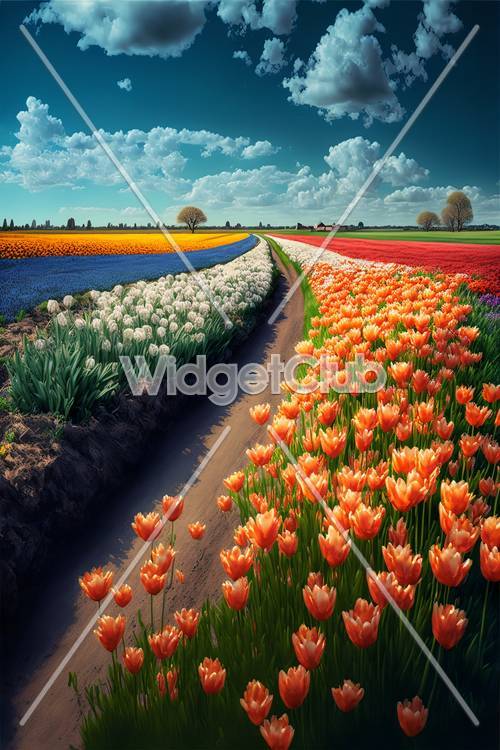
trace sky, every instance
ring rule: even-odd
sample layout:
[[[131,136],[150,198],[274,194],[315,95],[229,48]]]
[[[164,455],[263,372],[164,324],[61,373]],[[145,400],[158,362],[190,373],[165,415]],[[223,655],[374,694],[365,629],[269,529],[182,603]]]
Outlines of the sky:
[[[335,223],[475,23],[479,32],[347,221],[369,224],[413,224],[421,209],[440,211],[452,189],[463,189],[471,199],[476,223],[500,223],[500,3],[493,0],[361,0],[357,2],[306,0],[50,0],[43,2],[0,1],[0,71],[3,83],[0,116],[0,221],[65,223],[70,215],[78,222],[145,224],[149,218],[79,116],[18,29],[23,22],[161,218],[172,225],[181,206],[194,203],[205,211],[209,224],[255,224]]]

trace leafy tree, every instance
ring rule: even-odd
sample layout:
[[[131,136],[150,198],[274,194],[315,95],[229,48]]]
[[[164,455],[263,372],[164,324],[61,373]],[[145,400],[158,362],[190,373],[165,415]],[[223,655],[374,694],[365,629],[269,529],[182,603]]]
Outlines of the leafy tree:
[[[182,208],[177,217],[177,222],[186,224],[191,231],[194,232],[197,226],[207,221],[207,217],[202,210],[194,206],[187,206]]]
[[[432,226],[439,224],[439,218],[437,214],[431,211],[422,211],[417,218],[417,224],[422,227],[425,231],[429,231]]]
[[[72,217],[70,217],[67,222],[66,229],[70,230],[74,230],[76,227],[75,219]]]
[[[14,224],[13,219],[10,220],[10,224],[9,226],[12,231],[14,228]]]
[[[456,215],[455,211],[452,206],[446,205],[443,209],[441,213],[441,218],[442,222],[446,227],[452,231],[455,231],[457,228]]]
[[[7,230],[8,226],[6,217],[5,219],[4,217],[2,228],[3,230]]]
[[[466,224],[473,220],[473,213],[470,199],[461,191],[455,191],[447,196],[447,205],[444,209],[450,208],[454,216],[454,223],[457,231],[461,231]]]
[[[90,218],[87,222],[86,228],[89,229],[91,229],[92,228],[92,224]]]

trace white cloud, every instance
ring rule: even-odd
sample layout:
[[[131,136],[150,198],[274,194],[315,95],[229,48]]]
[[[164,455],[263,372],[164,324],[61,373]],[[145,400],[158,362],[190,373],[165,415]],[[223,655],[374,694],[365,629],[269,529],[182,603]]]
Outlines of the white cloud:
[[[233,52],[233,58],[242,60],[247,66],[251,66],[252,65],[252,61],[250,56],[248,52],[244,50],[237,50]]]
[[[276,37],[265,40],[259,63],[256,67],[255,71],[257,75],[261,76],[267,74],[275,74],[285,66],[286,62],[284,55],[285,46],[282,40],[281,40]]]
[[[122,180],[96,141],[91,135],[81,132],[67,134],[61,120],[50,115],[48,105],[33,97],[28,97],[27,109],[16,115],[20,125],[17,135],[18,143],[13,147],[3,147],[0,153],[0,181],[20,184],[33,191],[56,185],[73,187],[86,183],[105,185],[121,184]],[[200,156],[207,158],[216,153],[231,157],[249,159],[268,155],[275,150],[269,141],[251,141],[246,137],[230,137],[204,130],[177,129],[166,127],[155,127],[148,131],[136,129],[111,133],[101,131],[104,138],[130,173],[141,185],[172,192],[184,189],[189,183],[182,175],[187,159],[183,151],[187,147],[196,147]]]
[[[296,10],[297,0],[264,0],[261,11],[258,10],[256,0],[219,0],[217,13],[223,22],[229,25],[238,26],[244,29],[248,27],[253,30],[266,28],[279,35],[289,34],[292,30],[297,16]]]
[[[105,4],[99,0],[76,0],[72,3],[65,0],[48,0],[30,14],[26,20],[32,23],[56,23],[62,25],[66,33],[77,32],[81,35],[77,45],[82,51],[92,46],[99,46],[109,55],[123,54],[167,57],[178,57],[191,46],[195,38],[204,27],[206,20],[205,9],[210,5],[209,0],[197,0],[193,3],[188,0],[141,0],[141,2],[123,2],[123,0],[107,0]]]
[[[130,78],[125,78],[117,81],[117,85],[119,88],[129,92],[132,90],[132,84]]]
[[[279,150],[279,147],[274,147],[269,140],[264,140],[262,141],[257,141],[253,144],[245,147],[240,155],[245,159],[262,158],[274,154]]]
[[[423,13],[425,20],[427,26],[440,36],[447,33],[454,33],[462,28],[462,21],[451,11],[451,5],[458,0],[423,0]]]
[[[395,95],[382,60],[382,52],[378,39],[372,34],[385,31],[368,6],[363,6],[360,10],[351,13],[345,8],[339,11],[334,24],[327,29],[306,65],[282,83],[290,92],[289,100],[297,104],[304,104],[318,108],[328,121],[346,116],[356,119],[363,113],[368,126],[375,118],[389,123],[400,120],[404,112]]]
[[[439,211],[446,200],[448,194],[456,190],[461,190],[467,194],[471,200],[479,200],[481,196],[481,191],[479,187],[466,185],[462,187],[448,186],[423,187],[411,185],[410,186],[399,189],[391,193],[384,198],[384,203],[389,204],[417,204],[430,203],[429,208],[433,210]]]
[[[360,188],[381,157],[381,145],[376,141],[371,142],[358,136],[344,141],[329,149],[329,153],[324,157],[325,161],[337,177],[337,189],[342,193],[348,193]],[[379,180],[394,186],[405,185],[425,178],[430,174],[428,170],[422,167],[413,159],[401,152],[398,156],[392,155],[386,161],[379,174]]]

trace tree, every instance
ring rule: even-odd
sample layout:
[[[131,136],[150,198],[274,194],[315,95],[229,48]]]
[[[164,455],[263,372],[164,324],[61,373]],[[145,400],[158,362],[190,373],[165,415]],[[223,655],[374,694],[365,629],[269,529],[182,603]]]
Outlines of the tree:
[[[461,231],[465,224],[469,223],[473,218],[473,213],[470,199],[461,191],[455,191],[447,196],[447,204],[443,212],[448,211],[446,215],[451,217],[451,212],[453,212],[455,227],[457,231]],[[449,207],[450,211],[447,210]]]
[[[363,229],[364,227],[364,223],[361,221],[359,221],[358,224],[358,229]]]
[[[37,220],[33,219],[31,225],[31,229],[36,229],[36,221]]]
[[[3,230],[7,230],[8,226],[6,217],[5,219],[4,217],[2,228]]]
[[[186,224],[191,231],[194,232],[197,226],[207,221],[207,217],[202,210],[194,206],[185,206],[179,213],[177,217],[177,222]]]
[[[74,230],[76,228],[75,219],[72,217],[70,217],[67,221],[66,229],[70,230]]]
[[[441,213],[441,219],[443,224],[451,231],[455,231],[457,227],[456,216],[455,211],[451,205],[446,205],[443,209]]]
[[[11,230],[15,229],[14,228],[14,223],[12,218],[10,221],[10,225],[9,225]]]
[[[422,227],[425,231],[429,231],[432,226],[439,224],[439,218],[437,214],[431,211],[422,211],[418,216],[416,221],[418,225]]]
[[[231,225],[229,220],[227,220],[225,224],[226,229],[232,228],[231,227]]]
[[[92,224],[90,218],[87,222],[87,226],[86,227],[87,229],[91,229],[92,228]]]

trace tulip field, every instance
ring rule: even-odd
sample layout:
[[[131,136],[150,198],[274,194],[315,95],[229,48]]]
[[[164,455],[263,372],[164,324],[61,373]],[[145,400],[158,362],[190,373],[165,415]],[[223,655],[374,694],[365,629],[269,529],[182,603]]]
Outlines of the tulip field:
[[[311,359],[300,371],[300,389],[286,388],[276,412],[265,401],[249,410],[248,419],[267,427],[267,441],[248,446],[245,463],[220,481],[220,496],[205,499],[235,519],[233,544],[215,552],[226,576],[218,599],[200,607],[170,608],[171,589],[182,586],[183,574],[175,568],[176,534],[189,498],[164,494],[161,514],[147,508],[129,520],[136,535],[152,545],[129,584],[113,589],[113,571],[98,567],[81,574],[82,595],[99,604],[112,592],[114,603],[98,620],[94,635],[109,654],[107,678],[85,688],[82,741],[85,748],[269,748],[273,750],[331,748],[494,748],[497,722],[500,554],[500,520],[498,500],[499,425],[498,330],[493,295],[480,299],[469,275],[367,260],[354,260],[330,251],[309,272],[304,338],[295,350]],[[338,365],[337,384],[346,383],[346,363],[360,354],[387,372],[387,382],[379,391],[346,393],[317,387],[321,356]],[[301,243],[270,240],[275,250],[298,269],[307,268],[311,255]],[[108,328],[119,291],[95,300]],[[206,525],[203,518],[189,526],[190,543],[203,549]],[[149,606],[137,615],[133,599],[137,588],[148,593]],[[434,658],[461,697],[462,706],[435,669]],[[77,675],[69,683],[78,691]]]

